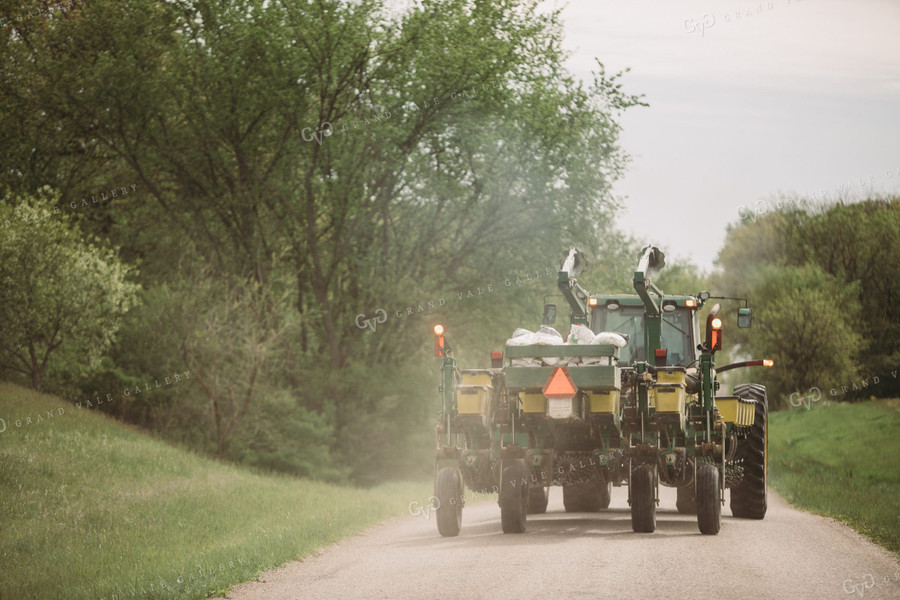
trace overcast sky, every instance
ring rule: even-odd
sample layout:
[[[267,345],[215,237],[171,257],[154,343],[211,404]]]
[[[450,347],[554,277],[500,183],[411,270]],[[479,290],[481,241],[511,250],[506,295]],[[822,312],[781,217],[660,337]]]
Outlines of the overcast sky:
[[[687,259],[708,270],[724,240],[726,224],[738,221],[740,205],[760,210],[780,193],[860,199],[866,191],[900,193],[900,0],[778,0],[763,3],[737,1],[547,0],[547,7],[562,7],[570,70],[588,81],[597,56],[610,72],[632,67],[625,79],[627,93],[644,93],[651,108],[631,108],[622,118],[622,144],[633,158],[627,174],[615,189],[626,200],[619,225],[640,239],[653,241],[671,256]]]

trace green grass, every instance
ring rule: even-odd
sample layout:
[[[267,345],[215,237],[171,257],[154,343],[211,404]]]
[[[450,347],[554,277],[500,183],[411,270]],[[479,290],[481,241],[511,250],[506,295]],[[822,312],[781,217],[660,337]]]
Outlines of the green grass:
[[[107,599],[203,598],[221,594],[236,583],[255,579],[258,573],[312,553],[385,518],[404,513],[412,500],[423,502],[430,494],[430,482],[393,483],[365,490],[254,472],[222,463],[173,447],[89,409],[80,409],[57,398],[0,383],[0,442],[0,598],[22,600],[34,598]]]
[[[769,449],[770,485],[793,505],[806,510],[839,519],[900,556],[900,409],[900,400],[892,399],[850,404],[844,403],[815,406],[810,411],[802,408],[770,414]]]

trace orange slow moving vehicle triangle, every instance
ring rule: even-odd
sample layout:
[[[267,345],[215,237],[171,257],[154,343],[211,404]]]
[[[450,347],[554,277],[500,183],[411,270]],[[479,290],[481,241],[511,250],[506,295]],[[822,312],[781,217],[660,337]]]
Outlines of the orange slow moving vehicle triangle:
[[[564,367],[556,367],[552,372],[546,383],[542,389],[544,396],[548,398],[571,398],[577,393],[578,389],[575,385],[568,372]]]

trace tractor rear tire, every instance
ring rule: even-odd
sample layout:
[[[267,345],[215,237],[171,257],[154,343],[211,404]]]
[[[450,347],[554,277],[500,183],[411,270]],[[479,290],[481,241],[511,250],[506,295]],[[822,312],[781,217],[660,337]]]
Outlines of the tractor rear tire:
[[[705,535],[715,535],[719,533],[721,522],[721,505],[719,497],[719,469],[715,464],[705,463],[698,467],[696,476],[697,496],[697,512],[698,526],[701,533]]]
[[[439,534],[444,537],[453,537],[458,535],[461,529],[463,501],[464,501],[462,480],[457,469],[450,467],[444,467],[438,473],[435,484],[435,495],[439,503],[436,513],[436,518]]]
[[[528,487],[528,497],[527,514],[541,514],[546,513],[549,499],[549,487],[537,486]]]
[[[697,515],[697,507],[696,500],[694,496],[694,486],[693,483],[686,486],[678,487],[677,492],[676,507],[679,513],[679,514],[692,515]]]
[[[767,396],[765,387],[757,384],[744,384],[735,387],[735,395],[756,401],[754,424],[746,438],[738,442],[734,457],[735,461],[740,460],[743,468],[743,476],[740,484],[730,490],[730,507],[733,516],[738,518],[763,519],[767,510],[767,455],[768,437],[767,414]]]
[[[639,533],[653,533],[656,528],[656,472],[655,465],[645,464],[636,467],[632,470],[630,483],[631,491],[631,517],[633,531]]]
[[[528,499],[528,473],[523,459],[513,459],[508,461],[504,461],[505,465],[501,472],[501,480],[499,502],[501,513],[501,524],[503,533],[524,533],[526,528],[526,518]]]
[[[597,512],[602,509],[608,508],[610,500],[610,493],[611,483],[605,483],[599,480],[594,480],[584,483],[563,485],[563,501],[566,512]]]

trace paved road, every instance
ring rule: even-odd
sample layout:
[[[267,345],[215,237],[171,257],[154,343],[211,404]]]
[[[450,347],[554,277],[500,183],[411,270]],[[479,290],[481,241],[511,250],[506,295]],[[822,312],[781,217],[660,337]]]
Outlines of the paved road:
[[[472,503],[464,509],[462,533],[457,538],[440,538],[432,518],[407,516],[388,520],[315,556],[262,575],[260,581],[241,585],[226,597],[235,600],[356,599],[412,600],[433,599],[497,600],[602,598],[672,600],[686,598],[777,600],[810,599],[900,599],[900,564],[894,557],[839,522],[794,510],[770,491],[768,514],[763,522],[732,519],[726,505],[719,536],[700,536],[694,518],[676,513],[674,490],[663,487],[655,534],[636,534],[631,531],[626,488],[614,488],[610,510],[595,514],[563,512],[561,488],[552,488],[548,514],[529,516],[526,534],[506,536],[500,532],[499,508],[494,500]]]

